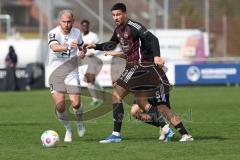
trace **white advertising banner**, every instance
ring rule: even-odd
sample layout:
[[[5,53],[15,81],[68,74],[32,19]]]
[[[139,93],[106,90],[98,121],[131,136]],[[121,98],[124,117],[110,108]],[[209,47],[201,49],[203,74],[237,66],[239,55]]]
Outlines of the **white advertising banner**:
[[[156,30],[151,32],[158,37],[159,42],[161,50],[161,57],[162,57],[167,60],[171,60],[178,61],[177,63],[181,63],[181,61],[187,61],[188,63],[189,58],[201,58],[201,59],[206,57],[209,55],[208,34],[199,30]]]
[[[4,61],[6,56],[8,52],[9,47],[11,44],[14,48],[18,57],[18,62],[17,67],[24,67],[29,63],[43,62],[42,54],[41,52],[40,54],[41,40],[39,39],[21,39],[17,40],[13,39],[8,39],[10,40],[0,40],[1,53],[0,60],[0,68],[4,68],[5,66]]]

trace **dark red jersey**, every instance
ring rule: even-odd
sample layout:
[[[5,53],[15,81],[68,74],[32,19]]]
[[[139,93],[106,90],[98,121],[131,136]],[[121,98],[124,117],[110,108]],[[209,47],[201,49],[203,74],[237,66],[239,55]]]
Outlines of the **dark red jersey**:
[[[133,21],[129,19],[125,25],[121,25],[116,27],[112,36],[110,40],[117,43],[121,46],[122,50],[126,56],[127,60],[127,62],[153,62],[154,57],[156,56],[160,56],[160,49],[158,40],[156,36],[155,36],[142,25],[140,23]],[[103,50],[101,44],[97,44],[96,47],[97,50]]]

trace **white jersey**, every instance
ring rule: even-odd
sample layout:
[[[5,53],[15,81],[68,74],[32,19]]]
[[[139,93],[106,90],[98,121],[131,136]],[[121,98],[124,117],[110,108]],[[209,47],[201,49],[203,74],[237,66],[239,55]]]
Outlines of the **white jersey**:
[[[92,32],[90,32],[86,35],[82,34],[84,43],[95,44],[100,43],[99,37],[97,36],[98,35]],[[92,49],[87,49],[87,51],[86,55],[91,55],[95,54],[95,55],[100,53],[99,51]]]
[[[71,59],[72,57],[76,56],[78,52],[78,48],[75,48],[70,51],[70,54],[69,54],[65,52],[54,52],[50,47],[51,44],[56,43],[70,45],[71,42],[75,40],[79,41],[78,42],[78,46],[81,46],[83,43],[82,35],[79,29],[73,27],[68,35],[63,35],[60,29],[60,26],[58,26],[52,30],[48,33],[48,37],[49,53],[49,58],[48,69],[51,70],[50,72],[54,71],[56,68],[63,64],[67,61]]]

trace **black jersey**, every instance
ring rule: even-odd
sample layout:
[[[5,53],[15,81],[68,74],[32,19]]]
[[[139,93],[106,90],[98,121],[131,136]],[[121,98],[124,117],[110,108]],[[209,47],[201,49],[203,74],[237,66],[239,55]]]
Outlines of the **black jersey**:
[[[129,19],[125,25],[117,26],[114,31],[114,32],[110,40],[111,41],[118,43],[120,43],[122,50],[126,56],[127,58],[127,62],[153,62],[155,56],[160,56],[160,49],[158,40],[156,36],[155,36],[149,31],[141,24],[137,22],[133,21]],[[102,45],[97,43],[96,48],[98,50],[102,50]]]

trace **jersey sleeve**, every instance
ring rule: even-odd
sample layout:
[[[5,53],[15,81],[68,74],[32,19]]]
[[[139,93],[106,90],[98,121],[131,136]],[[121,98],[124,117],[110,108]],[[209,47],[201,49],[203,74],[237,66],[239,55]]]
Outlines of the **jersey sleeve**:
[[[81,48],[84,42],[83,43],[83,38],[81,32],[79,32],[78,41],[78,45],[77,43],[79,49],[80,48]]]
[[[110,40],[110,41],[115,42],[116,42],[117,45],[119,42],[116,31],[115,29],[114,32]],[[102,52],[104,43],[99,43],[101,44],[96,44],[96,48],[94,49],[98,50],[101,50]]]
[[[154,35],[142,25],[142,24],[130,21],[130,25],[132,26],[133,31],[133,35],[140,38],[141,44],[141,49],[144,53],[148,54],[152,54],[152,56],[160,56],[160,47],[159,43],[158,38]]]
[[[117,36],[116,30],[114,30],[114,32],[110,40],[111,41],[116,42],[118,45],[119,41],[119,40]]]
[[[59,43],[57,39],[57,34],[53,31],[52,31],[48,33],[48,45],[50,46],[54,43]]]

